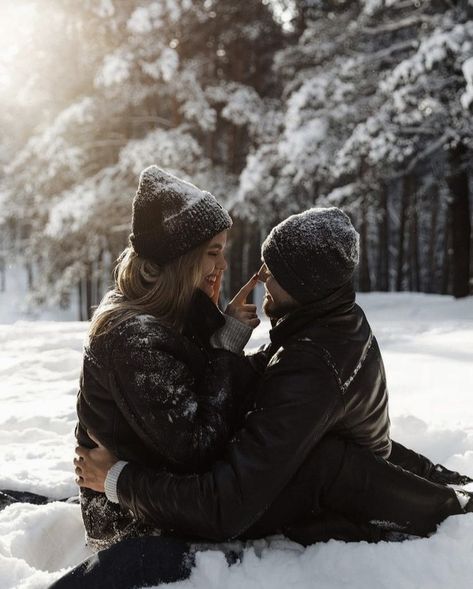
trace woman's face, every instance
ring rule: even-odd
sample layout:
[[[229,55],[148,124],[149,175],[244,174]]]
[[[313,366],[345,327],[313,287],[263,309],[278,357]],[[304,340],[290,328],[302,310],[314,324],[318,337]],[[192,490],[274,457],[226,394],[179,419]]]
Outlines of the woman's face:
[[[208,296],[212,298],[215,292],[215,288],[219,288],[221,275],[227,267],[227,264],[224,255],[224,251],[227,238],[227,231],[225,230],[218,234],[209,241],[203,255],[202,268],[202,279],[199,288],[205,292]]]

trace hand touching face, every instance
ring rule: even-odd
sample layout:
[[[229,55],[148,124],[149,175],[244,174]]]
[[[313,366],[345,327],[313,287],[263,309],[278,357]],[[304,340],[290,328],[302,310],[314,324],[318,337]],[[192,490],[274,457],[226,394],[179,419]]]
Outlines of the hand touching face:
[[[258,327],[260,321],[257,315],[257,309],[256,305],[247,303],[246,300],[255,287],[258,281],[258,276],[256,273],[240,290],[230,302],[226,308],[225,313],[237,319],[252,328]]]

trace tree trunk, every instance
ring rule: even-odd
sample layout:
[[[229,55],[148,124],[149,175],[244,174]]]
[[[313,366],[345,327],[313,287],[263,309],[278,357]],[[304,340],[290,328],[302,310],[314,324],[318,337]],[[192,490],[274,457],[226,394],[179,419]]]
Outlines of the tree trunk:
[[[239,219],[236,219],[232,227],[230,239],[230,244],[228,255],[229,267],[225,275],[229,276],[225,280],[226,287],[224,291],[226,296],[230,297],[232,293],[236,293],[240,285],[242,273],[242,254],[243,224]]]
[[[93,300],[93,285],[92,270],[90,262],[87,266],[86,276],[85,280],[86,290],[86,309],[85,311],[87,321],[91,318],[92,312],[92,308],[94,303]]]
[[[239,174],[241,170],[240,167],[240,155],[239,151],[241,146],[240,134],[241,135],[239,127],[235,125],[230,125],[229,132],[229,160],[231,172],[235,174]]]
[[[362,292],[367,292],[371,291],[371,283],[368,252],[368,231],[367,206],[366,199],[363,197],[361,208],[362,216],[360,230],[360,254],[359,277],[359,290]]]
[[[438,221],[439,201],[438,186],[434,186],[432,189],[432,198],[430,214],[430,229],[428,249],[428,256],[427,265],[428,271],[426,292],[432,293],[436,292],[436,283],[437,285],[436,276],[437,272],[436,255],[436,245],[438,237],[438,229],[437,227]]]
[[[6,288],[6,265],[4,259],[2,259],[4,258],[0,259],[0,292],[5,292]]]
[[[378,237],[379,241],[378,246],[377,288],[381,291],[389,291],[389,229],[388,206],[388,187],[384,184],[383,186],[380,199],[380,216],[381,216],[378,227]]]
[[[398,256],[396,283],[396,291],[401,291],[403,287],[404,270],[405,262],[405,238],[407,215],[409,204],[414,182],[411,174],[409,174],[404,177],[403,181],[402,192],[399,215],[400,220],[399,229]]]
[[[174,95],[171,99],[172,122],[172,126],[177,128],[180,124],[182,119],[182,116],[180,112],[180,105],[176,97]]]
[[[445,218],[445,228],[444,243],[443,258],[442,267],[441,290],[441,294],[449,294],[450,273],[451,267],[450,261],[451,251],[451,215],[450,208],[447,208]]]
[[[77,285],[78,291],[78,303],[79,317],[79,321],[85,321],[84,314],[83,310],[84,308],[83,293],[83,289],[82,285],[83,281],[81,277]]]
[[[470,278],[470,263],[471,229],[468,177],[467,170],[462,164],[462,160],[467,151],[465,147],[461,145],[450,152],[451,173],[446,179],[451,195],[450,208],[452,236],[452,285],[453,295],[457,298],[468,296],[470,292],[469,282]]]
[[[28,290],[33,290],[33,280],[34,282],[33,274],[33,267],[30,261],[25,264],[25,267],[27,275],[27,280]]]
[[[421,288],[420,279],[419,241],[418,222],[417,195],[415,191],[411,194],[411,203],[409,209],[409,290],[412,292],[420,292]]]

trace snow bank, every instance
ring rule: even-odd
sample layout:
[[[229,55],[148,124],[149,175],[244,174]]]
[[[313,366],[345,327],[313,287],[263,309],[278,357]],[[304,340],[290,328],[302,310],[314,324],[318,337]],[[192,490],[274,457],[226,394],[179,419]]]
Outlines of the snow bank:
[[[382,543],[371,545],[364,542],[347,544],[334,541],[315,545],[304,550],[291,542],[278,540],[267,542],[261,553],[247,548],[242,563],[227,567],[221,553],[208,552],[198,555],[197,567],[188,581],[167,585],[175,589],[262,589],[312,588],[323,589],[441,589],[456,587],[466,587],[471,586],[473,515],[452,517],[440,526],[438,533],[428,540],[420,539],[397,544]]]
[[[455,469],[473,476],[473,404],[470,399],[473,379],[473,298],[457,301],[449,297],[406,294],[371,294],[358,297],[378,338],[384,356],[389,383],[394,438]],[[56,500],[76,494],[71,461],[74,447],[75,401],[86,324],[71,322],[18,322],[11,325],[0,325],[0,372],[2,411],[0,418],[0,488],[45,493]],[[347,544],[333,541],[304,549],[296,544],[277,537],[257,542],[247,548],[242,562],[228,568],[221,552],[215,551],[199,554],[197,566],[189,580],[171,586],[184,589],[242,588],[347,589],[440,589],[470,586],[473,573],[473,519],[473,515],[450,518],[441,525],[437,534],[427,540],[414,540],[398,544]],[[41,589],[89,554],[84,546],[79,505],[56,501],[42,506],[23,504],[12,505],[0,512],[0,588],[5,589]],[[256,347],[265,341],[269,325],[264,321],[255,332],[250,346]]]

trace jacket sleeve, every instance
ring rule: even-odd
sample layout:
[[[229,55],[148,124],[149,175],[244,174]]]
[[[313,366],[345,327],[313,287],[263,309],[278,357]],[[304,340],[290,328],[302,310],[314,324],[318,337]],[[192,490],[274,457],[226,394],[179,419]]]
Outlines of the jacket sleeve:
[[[113,380],[110,387],[120,411],[138,436],[152,451],[178,466],[177,470],[202,471],[220,454],[231,433],[231,418],[237,404],[238,391],[234,391],[232,385],[232,369],[233,355],[228,352],[214,353],[212,362],[197,382],[190,366],[172,350],[165,350],[159,341],[156,346],[152,342],[147,346],[130,345],[125,353],[116,352],[112,357],[110,376]],[[115,451],[120,458],[126,458],[126,448],[122,449],[118,439]]]
[[[165,529],[176,529],[183,533],[221,541],[236,537],[251,526],[265,511],[291,479],[304,461],[310,451],[330,427],[341,407],[335,378],[323,361],[317,361],[307,350],[294,348],[270,365],[266,372],[256,409],[247,416],[244,426],[229,445],[224,460],[217,462],[210,471],[201,475],[180,476],[144,469],[129,463],[123,470],[118,480],[118,496],[121,505],[131,510],[139,518]]]

